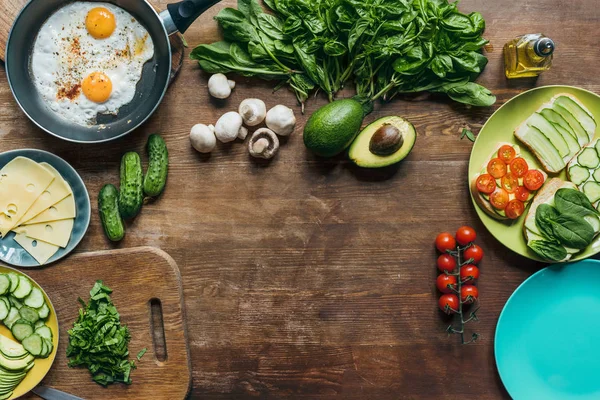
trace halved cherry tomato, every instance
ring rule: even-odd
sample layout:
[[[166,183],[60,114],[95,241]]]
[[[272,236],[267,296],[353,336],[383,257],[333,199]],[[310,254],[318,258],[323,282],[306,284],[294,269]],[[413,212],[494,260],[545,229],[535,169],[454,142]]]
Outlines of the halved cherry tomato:
[[[540,189],[544,182],[544,178],[541,172],[537,170],[529,170],[524,178],[524,186],[529,190],[534,191]]]
[[[500,178],[506,174],[507,172],[507,167],[506,163],[499,158],[495,158],[490,160],[487,166],[487,171],[490,175],[496,179]]]
[[[461,287],[461,298],[462,302],[466,304],[470,304],[477,300],[478,296],[478,290],[476,286],[472,285],[465,285]]]
[[[507,191],[501,188],[497,188],[491,195],[490,193],[490,202],[494,208],[498,209],[499,210],[504,210],[509,202],[509,196]]]
[[[523,158],[519,157],[514,159],[510,162],[510,169],[513,174],[517,177],[523,177],[527,172],[529,168],[527,162]]]
[[[515,150],[512,146],[508,145],[504,145],[499,149],[498,153],[498,157],[506,163],[508,163],[514,159],[516,155],[516,151]]]
[[[467,264],[460,268],[460,278],[462,283],[464,284],[468,283],[472,284],[473,283],[478,279],[480,274],[479,269],[475,265]]]
[[[518,179],[511,171],[501,178],[501,182],[502,188],[504,188],[508,193],[512,193],[516,191],[519,186],[518,183]]]
[[[440,309],[447,314],[452,314],[458,311],[459,303],[458,296],[454,294],[444,294],[439,298],[438,305]]]
[[[515,199],[511,201],[510,201],[506,207],[505,210],[506,216],[510,219],[516,219],[520,217],[523,213],[525,208],[523,202],[519,200]]]
[[[481,174],[477,179],[476,183],[478,191],[485,194],[491,194],[496,188],[497,187],[495,179],[489,174]]]
[[[442,293],[453,293],[453,289],[456,290],[457,281],[456,277],[452,275],[440,274],[436,280],[436,286],[438,290]]]
[[[530,195],[530,191],[526,188],[523,186],[519,186],[515,192],[515,195],[516,199],[524,202],[528,200]]]

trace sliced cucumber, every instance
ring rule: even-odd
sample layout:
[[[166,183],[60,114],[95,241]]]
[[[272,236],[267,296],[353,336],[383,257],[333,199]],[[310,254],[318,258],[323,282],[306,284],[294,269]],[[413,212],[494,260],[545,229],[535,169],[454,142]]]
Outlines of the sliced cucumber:
[[[11,295],[10,297],[9,295],[9,300],[13,307],[15,307],[18,309],[22,307],[23,306],[22,302],[18,299]]]
[[[569,147],[570,151],[570,155],[571,157],[578,153],[581,149],[581,148],[576,138],[573,136],[566,130],[561,126],[553,123],[553,125],[561,135]]]
[[[567,110],[579,121],[581,125],[587,133],[590,142],[592,141],[595,135],[595,131],[597,125],[592,115],[580,104],[570,97],[566,96],[560,96],[555,100],[555,104],[565,108]]]
[[[35,333],[34,333],[29,336],[23,339],[22,344],[25,349],[31,354],[35,356],[40,356],[43,352],[44,342],[41,336]]]
[[[577,159],[578,163],[584,167],[595,169],[600,165],[600,159],[596,150],[594,147],[587,147],[582,150]]]
[[[47,326],[45,325],[36,329],[35,332],[36,333],[42,337],[48,339],[48,340],[52,340],[53,336],[51,329]]]
[[[28,321],[32,324],[33,324],[39,320],[40,318],[39,314],[37,310],[29,307],[27,306],[23,306],[20,310],[19,308],[19,313],[23,319],[24,319]]]
[[[599,232],[600,230],[600,220],[597,215],[590,214],[583,217],[592,227],[594,230],[594,232]]]
[[[36,287],[34,287],[31,292],[24,300],[24,304],[30,307],[35,308],[39,308],[43,306],[44,302],[44,297],[42,291]]]
[[[599,155],[600,153],[600,139],[597,139],[594,144],[594,146],[595,148]]]
[[[7,317],[3,321],[6,326],[10,329],[11,329],[13,324],[20,318],[20,315],[18,310],[16,307],[12,307],[14,308],[11,308]]]
[[[22,346],[22,345],[14,341],[3,335],[0,335],[0,352],[8,358],[19,359],[27,356],[27,352]],[[0,377],[4,376],[4,374],[0,374]]]
[[[21,275],[20,277],[19,275],[19,284],[17,288],[13,293],[13,296],[17,298],[18,299],[22,299],[29,295],[31,292],[33,287],[30,280],[26,277]]]
[[[596,169],[593,173],[593,177],[595,181],[600,182],[600,169]]]
[[[545,108],[540,112],[546,119],[562,128],[567,132],[577,141],[577,136],[569,124],[561,115],[551,108]]]
[[[529,146],[538,158],[546,164],[551,172],[557,172],[565,168],[566,164],[565,160],[561,157],[558,151],[548,139],[540,130],[534,127],[530,127],[525,124],[521,126],[516,134],[519,139]]]
[[[19,319],[12,325],[11,331],[16,339],[21,342],[27,337],[34,333],[33,325],[28,321],[23,319]]]
[[[584,184],[582,192],[586,194],[591,203],[594,203],[600,200],[600,183],[593,181],[589,181]]]
[[[11,282],[9,277],[5,274],[0,274],[0,295],[4,295],[4,294],[8,293],[11,286]]]
[[[34,327],[37,331],[37,328],[44,326],[45,326],[44,320],[40,319],[36,322],[35,321]]]
[[[41,355],[42,358],[46,358],[51,354],[52,354],[54,347],[52,341],[45,338],[43,338],[43,340],[46,346],[46,350],[44,354]]]
[[[7,307],[5,302],[1,301],[0,302],[0,319],[3,320],[7,317],[10,311],[10,308]]]
[[[579,143],[582,147],[590,142],[590,138],[585,130],[578,120],[566,109],[558,104],[554,103],[551,108],[563,117],[568,123],[571,128],[575,133],[577,137]]]
[[[7,274],[11,282],[11,285],[9,290],[11,293],[15,291],[18,286],[19,282],[19,277],[16,273],[12,272],[10,272]]]
[[[576,185],[578,186],[582,184],[589,179],[590,173],[589,174],[589,169],[583,167],[579,165],[573,165],[569,170],[569,177],[571,181],[572,182]]]
[[[41,308],[37,309],[39,316],[42,319],[44,319],[48,317],[50,311],[46,303],[44,303],[44,304]]]
[[[570,150],[568,145],[565,140],[552,123],[545,119],[542,115],[538,113],[533,113],[526,122],[528,126],[536,128],[545,135],[552,144],[558,151],[561,157],[566,157],[570,155]]]

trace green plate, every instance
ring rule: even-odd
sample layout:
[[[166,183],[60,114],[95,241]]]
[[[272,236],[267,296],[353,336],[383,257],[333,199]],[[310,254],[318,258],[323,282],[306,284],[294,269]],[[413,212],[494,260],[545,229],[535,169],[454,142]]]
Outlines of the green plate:
[[[473,146],[469,163],[468,184],[470,190],[470,183],[475,175],[481,172],[482,165],[487,162],[490,155],[498,146],[498,142],[507,142],[519,145],[523,156],[532,168],[542,169],[540,164],[532,153],[520,142],[513,135],[514,129],[524,121],[544,103],[548,102],[555,95],[561,93],[568,93],[576,96],[592,113],[597,121],[600,121],[600,96],[586,90],[570,86],[546,86],[527,91],[513,98],[497,110],[486,123],[481,130]],[[526,211],[522,217],[514,221],[502,221],[496,220],[487,215],[475,202],[471,192],[471,198],[478,215],[483,223],[492,235],[504,245],[513,251],[528,258],[539,261],[544,261],[528,248],[522,230]],[[600,252],[600,236],[598,236],[590,246],[569,261],[574,261],[584,259]],[[549,178],[556,176],[566,181],[566,172],[564,171],[557,175],[549,174]]]

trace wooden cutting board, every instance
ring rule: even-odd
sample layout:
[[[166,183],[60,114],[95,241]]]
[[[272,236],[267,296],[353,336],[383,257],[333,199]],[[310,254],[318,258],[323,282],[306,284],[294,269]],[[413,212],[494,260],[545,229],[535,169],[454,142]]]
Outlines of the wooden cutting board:
[[[29,0],[2,0],[0,7],[0,59],[5,60],[5,52],[8,36],[13,23],[23,6],[28,3]],[[172,50],[172,78],[174,78],[179,71],[183,62],[184,52],[184,46],[183,41],[180,35],[176,34],[171,36],[170,39]],[[164,0],[148,0],[158,10],[163,9]]]
[[[191,385],[191,368],[184,315],[184,306],[180,272],[175,262],[167,253],[153,247],[140,247],[129,249],[78,254],[42,269],[24,271],[43,287],[55,307],[59,322],[60,337],[57,355],[52,367],[42,384],[59,389],[86,399],[184,399]],[[133,385],[116,384],[105,389],[91,380],[88,370],[84,368],[71,368],[67,367],[66,349],[68,341],[67,330],[72,327],[79,310],[78,296],[88,302],[90,290],[98,278],[113,290],[112,298],[121,316],[121,322],[129,327],[132,338],[129,346],[130,358],[134,359],[142,348],[148,348],[147,352],[137,364],[138,368],[132,372]],[[24,398],[39,399],[36,395],[30,394]],[[162,308],[162,330],[160,314]]]

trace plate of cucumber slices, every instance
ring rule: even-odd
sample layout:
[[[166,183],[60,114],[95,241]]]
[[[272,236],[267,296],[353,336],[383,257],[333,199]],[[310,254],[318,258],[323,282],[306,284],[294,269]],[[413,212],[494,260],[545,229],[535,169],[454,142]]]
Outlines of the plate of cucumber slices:
[[[541,261],[576,261],[600,253],[600,219],[596,221],[598,214],[590,208],[592,216],[584,215],[569,215],[569,227],[584,219],[592,226],[583,226],[581,230],[586,237],[576,243],[566,239],[572,233],[578,235],[580,230],[578,226],[566,233],[562,228],[558,235],[552,235],[546,230],[539,231],[536,216],[536,205],[544,204],[554,207],[554,192],[548,188],[552,185],[560,187],[556,181],[561,180],[567,185],[571,185],[586,195],[593,206],[600,208],[600,146],[596,128],[600,121],[600,96],[584,89],[570,86],[546,86],[527,91],[511,99],[496,111],[484,125],[474,143],[469,163],[469,185],[474,206],[482,222],[494,237],[511,250],[530,259]],[[482,166],[489,162],[495,164],[488,168],[487,183],[493,182],[494,174],[502,155],[490,161],[490,156],[503,144],[518,146],[520,153],[516,156],[525,159],[529,169],[541,171],[548,176],[539,192],[531,192],[527,202],[522,202],[524,207],[518,207],[518,217],[511,219],[499,219],[476,203],[478,186],[472,184],[482,173]],[[497,189],[489,196],[498,199],[514,199],[508,179],[497,179]],[[563,225],[558,221],[549,221],[545,226]]]
[[[15,269],[0,265],[0,325],[0,400],[20,397],[28,392],[41,382],[50,369],[55,357],[59,338],[58,321],[53,305],[44,290],[34,281],[26,275]]]

